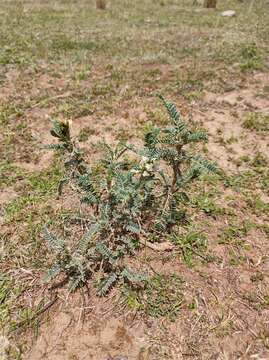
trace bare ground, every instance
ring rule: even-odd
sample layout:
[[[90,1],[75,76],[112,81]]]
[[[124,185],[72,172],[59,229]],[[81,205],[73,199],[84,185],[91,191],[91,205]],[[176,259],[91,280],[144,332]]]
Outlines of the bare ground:
[[[227,221],[224,216],[221,220],[207,219],[203,230],[208,236],[209,250],[218,260],[208,264],[203,264],[191,269],[183,265],[178,257],[167,254],[158,255],[148,250],[140,253],[141,258],[148,257],[152,268],[157,272],[168,274],[175,273],[184,274],[184,302],[178,319],[173,322],[146,318],[138,314],[121,309],[120,299],[117,294],[112,294],[110,298],[100,303],[85,295],[67,298],[60,307],[52,311],[47,322],[41,327],[39,335],[27,359],[88,359],[99,360],[108,359],[121,355],[128,359],[183,359],[187,358],[200,359],[267,359],[269,355],[268,347],[269,311],[267,304],[267,296],[269,289],[269,257],[269,247],[266,234],[258,230],[251,230],[244,240],[245,247],[251,247],[247,251],[243,248],[237,247],[238,255],[245,259],[234,267],[230,265],[231,249],[218,244],[218,235]],[[193,117],[199,120],[211,135],[211,139],[215,139],[220,128],[224,141],[233,137],[241,140],[232,144],[210,140],[207,146],[210,157],[216,160],[225,171],[241,173],[242,168],[234,161],[243,156],[253,156],[258,150],[268,156],[268,138],[262,135],[258,135],[242,127],[242,119],[244,114],[251,110],[266,113],[269,105],[268,98],[259,98],[257,94],[262,87],[269,85],[267,74],[256,74],[244,87],[221,95],[206,92],[200,103],[193,107]],[[232,200],[237,219],[244,219],[246,215],[243,202],[238,194],[236,199]],[[75,119],[72,126],[76,134],[91,118]],[[223,188],[221,192],[221,198],[233,197],[236,192]],[[118,124],[121,128],[128,127],[129,120],[136,120],[131,114],[126,125],[123,118]],[[143,109],[131,111],[140,118],[144,118]],[[259,222],[259,217],[247,214],[249,221]],[[195,310],[190,310],[187,305],[195,301]],[[106,119],[104,124],[108,126],[113,119]],[[96,137],[91,137],[87,140],[90,144]],[[225,207],[225,200],[220,201]]]

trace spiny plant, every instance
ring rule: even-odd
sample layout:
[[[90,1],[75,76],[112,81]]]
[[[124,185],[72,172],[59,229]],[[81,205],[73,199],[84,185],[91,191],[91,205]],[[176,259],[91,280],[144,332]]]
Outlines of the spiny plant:
[[[83,284],[97,273],[102,273],[103,277],[98,286],[99,295],[104,295],[119,281],[127,282],[132,285],[141,285],[145,280],[145,276],[137,273],[126,266],[126,255],[133,255],[144,240],[162,242],[168,233],[172,233],[184,218],[184,205],[188,200],[188,196],[185,190],[187,185],[204,173],[217,172],[216,166],[198,155],[186,150],[186,145],[208,139],[204,131],[191,130],[181,117],[174,104],[160,97],[169,115],[170,126],[164,128],[154,127],[145,134],[144,146],[140,148],[121,142],[114,148],[104,143],[105,155],[97,165],[89,166],[84,161],[83,154],[78,148],[71,136],[68,122],[54,121],[51,135],[58,139],[58,143],[46,146],[51,149],[61,150],[65,157],[65,175],[59,184],[59,193],[62,193],[64,185],[69,183],[74,191],[80,196],[81,202],[87,204],[91,210],[88,221],[89,226],[85,235],[77,241],[75,249],[70,249],[67,243],[54,235],[45,227],[44,236],[48,244],[56,252],[56,259],[55,263],[48,272],[47,279],[51,280],[63,271],[68,277],[70,290],[74,290]]]

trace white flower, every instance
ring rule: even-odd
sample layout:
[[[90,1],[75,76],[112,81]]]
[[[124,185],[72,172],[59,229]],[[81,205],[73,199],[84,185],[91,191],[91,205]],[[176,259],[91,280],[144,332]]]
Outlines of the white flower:
[[[144,156],[142,156],[141,159],[141,163],[147,163],[149,160],[149,158]]]
[[[148,163],[145,165],[145,169],[148,171],[152,171],[153,169],[153,164]]]

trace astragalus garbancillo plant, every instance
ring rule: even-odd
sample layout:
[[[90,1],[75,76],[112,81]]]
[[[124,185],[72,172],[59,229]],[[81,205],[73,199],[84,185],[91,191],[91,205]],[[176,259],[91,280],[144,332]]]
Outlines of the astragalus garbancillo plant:
[[[103,277],[98,286],[99,294],[104,295],[119,280],[139,285],[145,280],[144,276],[136,273],[129,268],[124,260],[125,255],[134,255],[142,243],[153,241],[160,242],[164,241],[167,235],[175,230],[184,216],[183,206],[189,198],[185,190],[187,185],[204,173],[217,171],[216,165],[189,151],[187,145],[206,140],[207,136],[203,131],[191,130],[182,119],[174,104],[160,97],[169,115],[170,126],[162,128],[154,127],[145,135],[143,147],[138,148],[127,143],[120,143],[114,148],[104,143],[106,154],[98,163],[91,166],[85,163],[82,152],[77,147],[71,136],[68,122],[54,121],[51,134],[58,139],[58,144],[47,145],[48,148],[60,150],[65,158],[65,175],[58,186],[61,194],[64,185],[71,184],[81,201],[91,208],[91,214],[88,218],[88,229],[82,239],[77,240],[75,249],[70,249],[65,241],[55,236],[45,226],[44,237],[56,254],[56,261],[47,274],[47,279],[52,279],[63,271],[69,278],[70,290],[74,290],[96,274],[101,272]]]

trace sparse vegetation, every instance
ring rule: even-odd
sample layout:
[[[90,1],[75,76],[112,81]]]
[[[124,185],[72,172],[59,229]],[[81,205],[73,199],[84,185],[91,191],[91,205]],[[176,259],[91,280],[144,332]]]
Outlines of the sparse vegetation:
[[[247,129],[254,130],[260,132],[268,132],[269,130],[269,115],[258,113],[253,112],[255,113],[250,113],[246,115],[243,121],[243,127]]]
[[[259,53],[259,51],[255,43],[251,43],[249,44],[245,44],[241,47],[241,51],[240,53],[242,60],[240,64],[241,70],[244,71],[253,70],[257,70],[261,68],[262,66],[262,59]]]
[[[165,317],[172,321],[176,319],[179,313],[184,300],[183,294],[184,280],[177,274],[173,274],[168,276],[162,275],[156,275],[151,278],[146,289],[142,292],[131,288],[128,286],[122,287],[122,297],[124,302],[130,310],[140,311],[149,316],[154,318]]]
[[[268,85],[269,19],[268,3],[263,0],[218,0],[216,9],[204,8],[204,0],[130,0],[106,1],[106,10],[96,9],[96,0],[19,1],[13,0],[0,2],[0,303],[0,359],[100,359],[123,357],[142,359],[215,358],[268,358],[268,235],[269,160],[268,155]],[[59,196],[57,190],[59,182],[69,171],[62,166],[63,158],[69,155],[42,149],[42,144],[52,141],[48,131],[51,119],[71,123],[72,141],[80,150],[88,169],[92,171],[95,179],[105,174],[103,141],[114,151],[118,142],[130,144],[136,149],[143,149],[143,138],[157,127],[163,129],[170,125],[166,111],[156,99],[156,93],[162,93],[178,105],[189,129],[204,129],[209,134],[207,143],[187,145],[187,149],[217,163],[224,171],[221,177],[217,174],[206,174],[189,183],[183,190],[189,198],[182,197],[178,210],[187,211],[187,216],[166,230],[156,232],[153,220],[140,226],[147,234],[131,234],[135,244],[134,253],[126,251],[117,263],[147,277],[146,282],[130,283],[120,276],[104,299],[96,296],[102,281],[110,272],[98,265],[100,270],[75,293],[71,293],[64,282],[74,276],[63,270],[54,281],[44,283],[44,275],[57,258],[44,241],[43,224],[61,239],[73,257],[79,242],[94,222],[94,206],[79,201],[85,194],[73,178]],[[139,162],[140,155],[128,149],[120,161],[127,164],[121,171],[126,174]],[[222,17],[222,11],[235,10],[235,17]],[[156,250],[139,243],[144,240]]]

